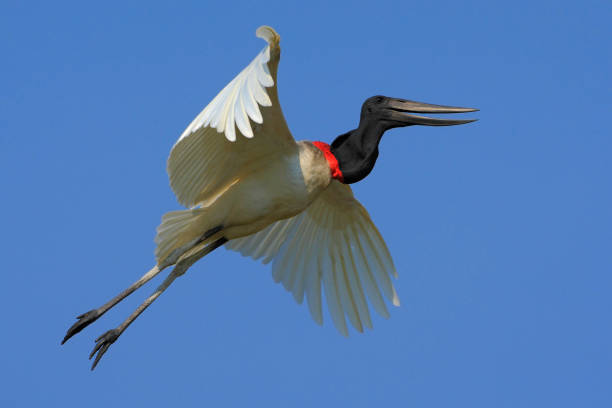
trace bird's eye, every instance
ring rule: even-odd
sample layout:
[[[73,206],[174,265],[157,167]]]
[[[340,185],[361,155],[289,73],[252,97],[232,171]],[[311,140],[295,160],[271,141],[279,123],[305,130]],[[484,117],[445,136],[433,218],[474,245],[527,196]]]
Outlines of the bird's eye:
[[[377,97],[375,101],[377,102],[375,103],[381,103],[383,101],[383,97],[379,97],[381,96]]]

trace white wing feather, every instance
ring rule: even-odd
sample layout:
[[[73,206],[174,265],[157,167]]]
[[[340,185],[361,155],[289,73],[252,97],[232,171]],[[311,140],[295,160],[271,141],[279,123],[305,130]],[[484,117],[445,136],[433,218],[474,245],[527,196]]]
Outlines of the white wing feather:
[[[234,123],[245,137],[250,138],[254,136],[250,123],[249,118],[260,125],[263,121],[259,106],[267,107],[273,105],[264,87],[272,87],[275,82],[269,72],[267,65],[270,59],[270,47],[266,46],[245,69],[236,76],[203,110],[184,131],[178,141],[195,132],[200,128],[209,126],[216,129],[220,133],[224,132],[226,139],[232,142],[237,141]]]
[[[267,263],[273,260],[272,274],[275,281],[282,283],[285,288],[292,293],[297,302],[301,303],[305,293],[311,315],[318,324],[323,324],[321,290],[323,286],[330,314],[336,328],[344,335],[348,335],[345,316],[358,331],[363,332],[363,326],[372,327],[368,303],[385,318],[390,316],[380,291],[395,305],[399,306],[399,300],[389,276],[397,277],[390,254],[380,234],[362,205],[354,198],[351,188],[334,180],[326,190],[302,213],[289,219],[279,221],[255,234],[227,242],[226,247]]]
[[[285,149],[295,148],[295,142],[287,126],[279,103],[276,82],[277,70],[280,57],[279,36],[272,28],[264,26],[257,30],[257,36],[263,38],[269,43],[202,111],[184,131],[172,149],[167,165],[171,186],[181,204],[190,207],[198,205],[204,205],[270,155]]]

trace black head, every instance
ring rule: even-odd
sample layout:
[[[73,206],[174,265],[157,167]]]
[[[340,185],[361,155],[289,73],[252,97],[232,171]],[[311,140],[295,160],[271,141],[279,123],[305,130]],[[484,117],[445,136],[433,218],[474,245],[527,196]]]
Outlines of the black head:
[[[475,121],[475,119],[470,119],[460,120],[433,118],[410,114],[411,113],[432,113],[436,114],[453,113],[463,113],[477,111],[477,109],[446,106],[429,104],[396,98],[392,98],[379,95],[368,98],[362,105],[360,122],[367,122],[363,124],[378,124],[382,126],[387,130],[392,128],[416,125],[439,126],[445,126],[469,123]]]
[[[432,113],[436,114],[461,113],[477,111],[477,109],[446,106],[429,104],[401,99],[379,96],[369,97],[362,105],[359,127],[335,139],[331,146],[331,150],[338,160],[340,169],[343,174],[345,183],[349,184],[359,181],[367,176],[373,168],[378,156],[378,145],[384,132],[389,129],[415,125],[438,126],[446,126],[464,124],[476,121],[472,119],[449,119],[433,118],[411,114],[415,113]]]

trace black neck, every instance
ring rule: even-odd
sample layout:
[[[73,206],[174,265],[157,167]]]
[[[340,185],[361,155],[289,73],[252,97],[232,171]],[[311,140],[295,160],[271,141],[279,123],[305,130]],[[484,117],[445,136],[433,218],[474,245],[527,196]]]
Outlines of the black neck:
[[[372,170],[378,157],[378,145],[386,128],[382,123],[369,121],[362,118],[358,128],[348,132],[338,137],[332,142],[330,150],[338,160],[339,167],[343,175],[345,184],[349,184],[357,182],[366,177]]]

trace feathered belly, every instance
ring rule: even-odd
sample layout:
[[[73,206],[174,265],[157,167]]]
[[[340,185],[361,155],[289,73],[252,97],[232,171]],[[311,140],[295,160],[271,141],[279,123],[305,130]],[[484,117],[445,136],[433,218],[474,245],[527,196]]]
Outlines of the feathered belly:
[[[219,200],[214,204],[224,206],[228,211],[225,218],[226,231],[225,235],[229,240],[255,233],[276,221],[294,216],[306,209],[319,194],[329,185],[330,179],[329,170],[326,160],[320,152],[311,146],[301,147],[298,154],[278,160],[271,160],[266,167],[245,176],[237,183]]]

